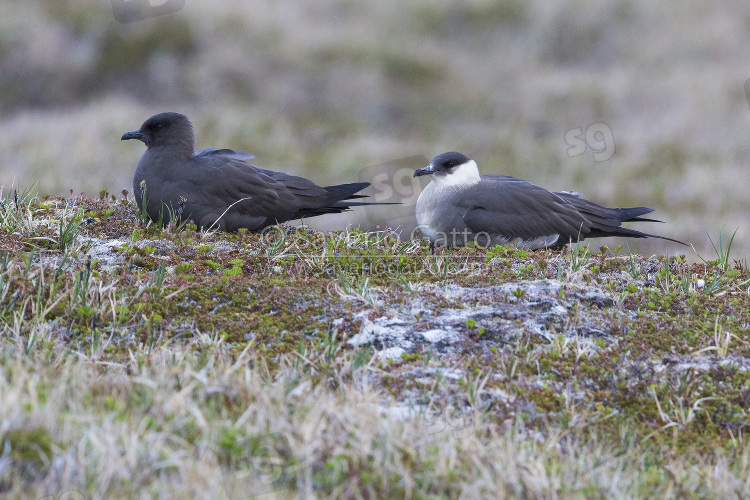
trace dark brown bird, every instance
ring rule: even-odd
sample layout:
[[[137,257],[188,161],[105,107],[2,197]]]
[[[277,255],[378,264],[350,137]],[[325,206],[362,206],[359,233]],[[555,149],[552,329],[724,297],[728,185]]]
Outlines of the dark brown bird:
[[[196,151],[194,130],[188,118],[180,113],[168,112],[152,116],[137,130],[125,133],[121,140],[138,139],[148,147],[138,163],[134,177],[134,192],[137,204],[142,210],[145,198],[145,209],[151,219],[166,224],[172,219],[183,221],[193,220],[200,228],[218,228],[225,231],[235,231],[242,228],[257,232],[267,226],[292,220],[345,211],[354,206],[379,204],[353,201],[366,196],[355,194],[367,187],[370,183],[353,183],[322,187],[304,178],[249,165],[244,161],[255,158],[250,154],[239,150],[209,148]]]
[[[416,217],[420,229],[430,240],[432,246],[462,246],[472,241],[482,246],[511,243],[532,249],[559,248],[566,244],[588,238],[613,236],[643,238],[649,237],[662,239],[685,245],[683,242],[622,227],[621,223],[635,221],[662,222],[640,217],[654,211],[647,207],[607,208],[582,198],[580,194],[572,192],[552,192],[524,180],[502,175],[480,175],[476,162],[459,152],[448,152],[435,157],[427,167],[416,170],[413,176],[430,175],[432,180],[421,193],[416,204]]]

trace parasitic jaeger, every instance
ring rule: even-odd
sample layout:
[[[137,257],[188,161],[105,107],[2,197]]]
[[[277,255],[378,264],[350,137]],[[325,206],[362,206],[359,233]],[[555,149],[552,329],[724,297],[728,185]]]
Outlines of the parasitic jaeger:
[[[543,248],[558,249],[566,244],[588,238],[613,236],[643,238],[650,237],[686,244],[676,240],[621,227],[621,223],[635,221],[662,222],[640,217],[654,211],[647,207],[607,208],[582,198],[580,194],[573,192],[552,192],[524,180],[504,175],[480,175],[476,162],[459,152],[447,152],[435,157],[427,167],[415,170],[414,176],[430,175],[430,181],[418,198],[416,212],[418,227],[429,240],[431,249],[435,246],[462,246],[471,241],[482,247],[511,243],[534,250]]]
[[[146,120],[139,129],[124,134],[121,140],[138,139],[148,147],[137,165],[133,181],[135,197],[139,208],[143,209],[145,191],[145,209],[152,220],[167,223],[171,214],[179,214],[180,221],[193,220],[198,227],[207,229],[212,227],[231,232],[243,228],[256,232],[267,226],[297,219],[346,211],[353,206],[381,204],[353,201],[367,196],[355,194],[370,185],[365,182],[344,184],[322,187],[307,179],[250,165],[244,161],[255,158],[250,154],[239,150],[210,148],[196,151],[193,126],[186,116],[178,113],[167,112],[155,115]]]

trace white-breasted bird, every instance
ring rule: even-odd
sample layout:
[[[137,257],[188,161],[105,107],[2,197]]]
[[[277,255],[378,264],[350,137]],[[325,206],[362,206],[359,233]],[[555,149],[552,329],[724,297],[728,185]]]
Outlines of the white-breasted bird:
[[[586,238],[616,236],[641,238],[654,237],[686,245],[678,240],[621,227],[621,223],[635,221],[662,222],[640,217],[654,211],[648,207],[607,208],[582,198],[579,193],[566,191],[552,192],[524,180],[504,175],[480,175],[476,162],[459,152],[447,152],[435,157],[427,167],[415,170],[414,176],[431,175],[430,181],[420,195],[416,205],[416,215],[418,226],[424,235],[429,238],[431,249],[435,246],[462,246],[469,242],[485,247],[493,245],[511,243],[531,249],[549,248],[554,249]]]

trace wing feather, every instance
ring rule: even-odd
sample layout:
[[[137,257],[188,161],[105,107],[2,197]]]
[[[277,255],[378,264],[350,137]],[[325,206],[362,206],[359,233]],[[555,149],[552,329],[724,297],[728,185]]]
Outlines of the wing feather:
[[[461,203],[464,210],[463,221],[473,232],[483,232],[512,239],[530,240],[543,235],[559,234],[562,240],[566,241],[570,238],[577,238],[579,230],[583,236],[590,230],[590,222],[562,198],[553,193],[531,183],[508,176],[486,175],[479,184],[473,187],[474,191],[472,198]]]

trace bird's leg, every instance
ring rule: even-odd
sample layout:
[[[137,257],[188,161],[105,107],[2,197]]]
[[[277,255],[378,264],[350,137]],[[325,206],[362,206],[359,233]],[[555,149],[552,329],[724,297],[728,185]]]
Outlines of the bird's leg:
[[[435,245],[434,241],[430,241],[430,242],[429,246],[430,252],[433,256],[435,253]]]

